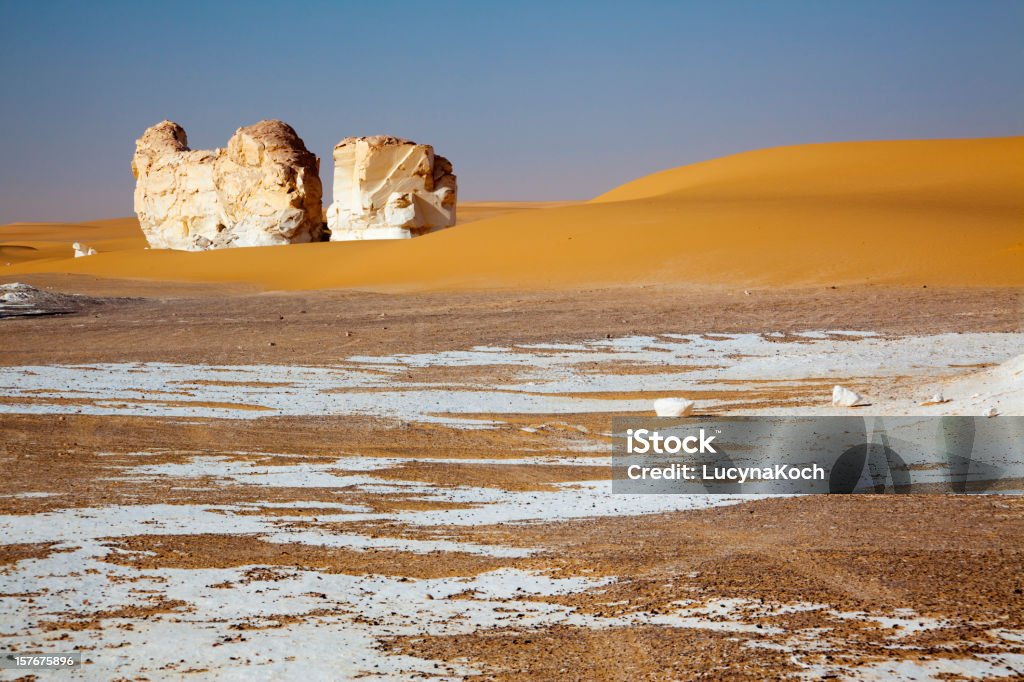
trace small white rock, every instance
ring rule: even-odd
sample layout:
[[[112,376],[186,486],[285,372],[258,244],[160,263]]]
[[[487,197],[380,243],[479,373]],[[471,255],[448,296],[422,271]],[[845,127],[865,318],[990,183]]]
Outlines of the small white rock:
[[[999,414],[998,410],[994,407],[991,407],[986,411],[985,416],[990,418],[998,416]]]
[[[660,417],[676,417],[689,415],[693,408],[695,402],[681,398],[662,398],[654,401],[654,407],[656,415]]]
[[[940,393],[936,393],[928,399],[921,403],[920,404],[921,406],[925,406],[943,404],[949,401]]]
[[[863,403],[864,400],[862,396],[855,392],[842,386],[837,385],[833,387],[832,398],[832,405],[839,407],[852,407]]]
[[[98,252],[95,249],[78,242],[74,242],[72,246],[74,250],[74,257],[76,258],[94,255]]]

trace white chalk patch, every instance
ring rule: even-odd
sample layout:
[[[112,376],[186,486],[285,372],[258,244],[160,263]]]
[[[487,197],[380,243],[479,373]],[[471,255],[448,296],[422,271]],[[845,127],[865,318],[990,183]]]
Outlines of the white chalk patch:
[[[0,406],[0,412],[43,413],[128,414],[179,417],[255,418],[273,415],[367,415],[413,421],[438,422],[480,428],[489,422],[459,417],[463,414],[618,412],[647,412],[651,402],[637,399],[596,399],[593,393],[638,392],[670,394],[691,389],[723,391],[726,397],[707,401],[707,409],[728,414],[731,391],[749,414],[828,414],[830,405],[752,408],[743,394],[771,382],[784,394],[787,387],[800,387],[802,380],[828,378],[880,381],[910,378],[921,385],[963,375],[963,370],[949,366],[1001,362],[1016,356],[1024,343],[1024,333],[946,334],[916,337],[884,338],[854,332],[807,333],[791,342],[757,334],[640,336],[572,344],[529,344],[506,351],[498,348],[373,357],[352,356],[344,366],[322,367],[266,365],[224,366],[135,363],[0,368],[0,395],[10,399]],[[1019,388],[1021,369],[1013,364],[991,370],[965,393],[956,385],[942,387],[945,397],[955,399],[936,408],[944,413],[982,414],[977,404],[986,400],[1004,414],[1024,413]],[[393,376],[413,368],[467,366],[484,367],[497,364],[520,367],[516,383],[465,388],[440,383],[399,381]],[[883,414],[930,414],[936,406],[921,407],[914,398],[872,394],[872,404]],[[616,373],[614,362],[665,367],[658,373]],[[67,386],[75,386],[74,401],[45,402],[69,396]],[[959,399],[976,392],[981,396],[972,402]],[[604,372],[600,363],[612,363]]]

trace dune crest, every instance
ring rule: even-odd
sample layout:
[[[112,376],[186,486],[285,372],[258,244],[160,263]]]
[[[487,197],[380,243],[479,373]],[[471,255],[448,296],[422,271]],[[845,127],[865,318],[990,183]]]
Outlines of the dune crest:
[[[1009,205],[1024,186],[1024,137],[1001,138],[848,142],[813,144],[760,149],[665,170],[628,182],[591,200],[595,203],[638,200],[660,197],[695,200],[818,199],[910,200],[914,198],[934,204],[961,203],[974,206]]]

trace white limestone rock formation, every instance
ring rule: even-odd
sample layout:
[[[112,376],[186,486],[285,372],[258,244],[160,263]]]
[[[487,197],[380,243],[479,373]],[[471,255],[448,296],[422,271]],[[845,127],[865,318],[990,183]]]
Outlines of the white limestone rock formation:
[[[451,163],[442,156],[435,155],[432,146],[388,136],[348,137],[334,147],[333,202],[326,213],[332,241],[408,238],[454,225],[456,221],[457,184]]]
[[[267,120],[237,130],[224,149],[189,150],[185,130],[174,122],[164,121],[148,129],[137,141],[132,166],[136,179],[135,208],[142,229],[151,247],[194,251],[229,247],[260,246],[319,241],[322,231],[322,187],[319,177],[319,159],[309,151],[292,128],[281,121]]]

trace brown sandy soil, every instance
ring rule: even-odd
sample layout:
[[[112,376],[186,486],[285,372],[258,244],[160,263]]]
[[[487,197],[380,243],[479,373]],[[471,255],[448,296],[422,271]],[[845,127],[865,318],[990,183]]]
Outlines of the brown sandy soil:
[[[7,564],[13,564],[26,559],[39,558],[47,556],[51,553],[54,543],[22,543],[20,544],[8,544],[0,545],[0,567]]]
[[[345,460],[356,456],[409,458],[413,466],[428,467],[420,480],[429,481],[438,478],[422,460],[432,458],[522,457],[524,452],[539,458],[563,454],[566,443],[593,443],[593,437],[573,429],[559,432],[557,440],[523,432],[515,424],[484,430],[462,430],[423,424],[403,424],[365,417],[269,418],[254,420],[182,420],[136,417],[71,415],[0,415],[0,461],[8,468],[0,492],[0,514],[26,514],[61,508],[94,506],[99,500],[111,504],[211,504],[322,501],[365,505],[374,510],[430,508],[450,508],[454,505],[420,500],[409,494],[374,497],[361,491],[340,491],[330,488],[277,487],[236,485],[225,487],[215,480],[199,479],[111,480],[132,466],[186,462],[194,457],[217,457],[230,461],[247,461],[259,466],[337,463],[335,473],[340,477],[346,474]],[[475,468],[450,467],[449,485],[479,483],[482,474]],[[538,486],[567,479],[568,471],[555,469],[554,476],[534,471],[532,478]],[[506,477],[514,486],[518,477],[499,472],[492,485]],[[20,493],[51,493],[49,497],[11,497]],[[577,481],[592,477],[588,467]],[[145,457],[130,454],[145,451]],[[282,452],[303,453],[285,456]]]
[[[499,630],[480,635],[396,638],[390,643],[395,652],[446,660],[457,651],[461,657],[488,665],[485,680],[690,680],[751,680],[780,679],[798,672],[789,652],[754,649],[732,634],[641,625],[597,630],[562,626],[539,632],[510,630]]]
[[[626,575],[632,579],[586,597],[595,601],[579,606],[619,614],[666,606],[682,598],[738,598],[757,601],[807,601],[831,604],[845,610],[888,610],[907,606],[924,615],[979,618],[1020,628],[1024,623],[1024,502],[1017,497],[859,496],[764,500],[704,511],[547,524],[434,529],[442,536],[477,542],[546,547],[547,552],[526,562],[541,561],[547,569],[571,574]],[[969,570],[976,563],[986,565],[986,571]]]
[[[356,354],[377,355],[468,348],[473,346],[586,340],[635,334],[761,332],[840,329],[868,330],[886,334],[919,334],[979,331],[1018,331],[1024,327],[1024,289],[863,287],[752,291],[750,296],[733,289],[693,287],[623,288],[566,292],[525,292],[513,293],[461,292],[393,295],[338,291],[178,298],[167,296],[126,301],[112,300],[72,316],[4,320],[0,364],[154,361],[221,364],[337,364]],[[29,283],[44,285],[81,285],[59,278],[30,278]],[[111,292],[107,281],[97,288],[79,286],[73,291],[87,293]],[[127,283],[119,295],[135,295]]]
[[[356,487],[285,487],[224,482],[216,477],[136,477],[134,467],[215,457],[272,469],[304,462],[346,476],[346,460],[357,454],[409,458],[408,464],[377,471],[384,480],[419,481],[438,488],[456,485],[541,492],[557,481],[583,481],[609,469],[562,466],[430,464],[421,457],[523,458],[565,454],[561,438],[591,442],[576,415],[560,415],[549,434],[526,434],[513,424],[491,430],[468,431],[363,418],[266,418],[249,421],[38,415],[0,416],[0,459],[9,473],[0,489],[2,513],[26,514],[72,507],[156,504],[249,506],[221,513],[266,517],[280,528],[409,540],[437,540],[533,550],[529,557],[493,557],[454,551],[415,552],[384,548],[352,549],[273,541],[254,534],[136,534],[104,540],[110,567],[135,571],[237,569],[239,577],[214,586],[230,591],[249,581],[280,582],[297,573],[391,576],[398,581],[474,577],[498,568],[536,571],[554,578],[614,576],[614,583],[562,595],[522,595],[500,599],[503,624],[462,634],[382,636],[386,650],[438,661],[438,665],[474,664],[492,679],[770,679],[820,666],[820,676],[892,661],[972,660],[1021,652],[1021,647],[992,633],[1024,630],[1024,505],[1015,497],[867,496],[776,499],[696,511],[545,522],[423,527],[385,519],[348,522],[326,503],[346,503],[379,512],[451,508],[455,505],[400,491],[372,492]],[[200,605],[169,599],[158,587],[141,605],[96,609],[80,603],[46,617],[40,628],[47,633],[99,632],[190,612]],[[219,628],[249,630],[348,617],[360,621],[338,594],[322,594],[323,609],[221,622]],[[528,606],[566,608],[594,625],[518,626]],[[6,566],[52,553],[50,545],[24,543],[6,547],[1,555]],[[449,598],[468,605],[482,598],[471,590]],[[9,497],[24,492],[52,492],[52,497]],[[297,503],[286,512],[270,504]]]
[[[681,599],[700,605],[737,598],[750,605],[742,622],[755,624],[754,633],[717,632],[704,628],[642,626],[601,629],[557,627],[542,630],[507,628],[466,635],[396,638],[390,642],[395,651],[450,661],[466,657],[484,664],[494,679],[767,679],[800,672],[789,652],[802,649],[792,641],[809,635],[821,649],[801,652],[805,664],[814,659],[853,670],[873,661],[902,657],[918,661],[1007,650],[987,632],[990,627],[1020,628],[1024,622],[1024,506],[1016,499],[941,498],[922,496],[880,499],[858,496],[764,501],[733,507],[652,517],[451,530],[459,538],[547,547],[546,554],[523,561],[570,575],[620,575],[614,586],[551,600],[603,618],[673,613]],[[890,645],[901,628],[834,613],[889,614],[908,607],[924,617],[962,624],[902,636],[895,650]],[[791,613],[772,613],[772,603],[828,603],[833,609]],[[763,648],[775,644],[783,651]]]
[[[499,567],[507,562],[493,558],[448,552],[427,554],[372,549],[361,551],[342,548],[326,548],[300,544],[270,543],[251,536],[202,534],[186,536],[148,535],[111,540],[110,545],[119,551],[108,556],[109,561],[141,568],[219,568],[255,565],[313,570],[331,573],[391,575],[414,578],[431,578],[472,575]]]
[[[66,613],[63,620],[47,622],[44,626],[45,630],[61,631],[87,629],[103,629],[103,620],[114,619],[147,619],[158,614],[175,613],[187,609],[188,603],[181,600],[169,600],[159,595],[150,598],[151,603],[143,606],[136,606],[79,613],[71,612]]]
[[[1024,630],[1024,503],[1013,497],[865,496],[762,500],[737,506],[664,514],[459,526],[411,526],[386,519],[346,522],[322,502],[375,506],[375,510],[443,507],[404,493],[368,493],[357,488],[227,484],[215,478],[132,478],[133,467],[215,456],[262,466],[306,461],[328,466],[336,454],[338,476],[345,475],[345,453],[357,450],[411,459],[397,477],[443,485],[494,485],[516,492],[574,478],[569,467],[527,467],[517,464],[491,476],[478,465],[434,466],[419,459],[426,453],[451,457],[439,440],[460,443],[477,458],[524,452],[519,431],[461,432],[434,426],[429,432],[366,418],[346,427],[345,420],[264,419],[243,423],[217,419],[186,424],[166,419],[92,417],[4,416],[1,458],[8,472],[0,496],[32,491],[61,493],[51,498],[0,498],[5,514],[107,504],[255,505],[235,513],[274,516],[284,511],[260,504],[302,502],[280,526],[381,538],[435,540],[535,550],[526,557],[487,557],[455,551],[419,553],[390,549],[357,550],[268,541],[255,534],[137,535],[105,540],[110,566],[140,570],[238,568],[238,579],[214,586],[227,590],[249,582],[275,583],[297,572],[378,574],[406,581],[471,577],[498,568],[534,569],[554,578],[615,577],[615,583],[565,595],[520,595],[503,600],[508,624],[464,634],[383,637],[385,649],[449,663],[481,666],[486,679],[768,679],[821,667],[819,677],[905,659],[917,663],[1022,652],[1022,647],[992,633]],[[198,605],[169,598],[157,588],[141,605],[96,609],[80,603],[50,615],[41,628],[48,633],[99,632],[192,611]],[[324,593],[316,613],[267,615],[229,625],[247,631],[352,615],[337,595]],[[603,626],[518,627],[521,604],[562,606]],[[0,556],[7,565],[52,553],[47,544],[6,546]],[[471,590],[453,598],[468,604],[482,598]],[[267,452],[243,453],[243,445],[259,443]],[[292,455],[274,453],[292,439]]]
[[[536,466],[517,464],[440,464],[416,461],[398,467],[375,470],[374,476],[386,479],[427,482],[436,485],[464,485],[496,488],[514,491],[555,489],[553,484],[589,480],[607,480],[610,472],[604,467],[583,467],[567,465],[544,465]]]
[[[51,405],[74,406],[111,406],[116,405],[143,404],[166,407],[183,406],[192,406],[200,408],[264,411],[269,409],[262,406],[239,403],[233,403],[193,401],[189,402],[166,400],[151,400],[120,398],[108,400],[83,399],[54,397],[32,397],[13,399],[6,397],[0,397],[0,404]]]

